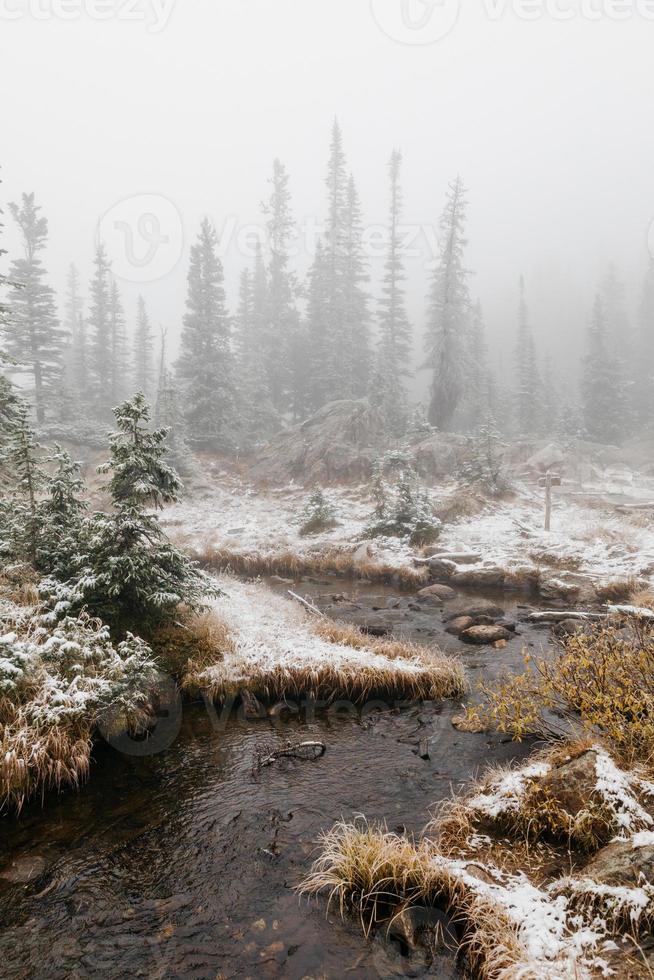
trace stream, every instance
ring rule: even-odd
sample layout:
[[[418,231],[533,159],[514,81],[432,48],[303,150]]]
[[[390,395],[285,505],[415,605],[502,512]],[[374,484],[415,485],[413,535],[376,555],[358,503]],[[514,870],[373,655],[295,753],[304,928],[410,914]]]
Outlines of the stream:
[[[395,829],[418,833],[428,820],[428,808],[464,786],[486,766],[526,756],[533,746],[513,744],[503,736],[461,734],[450,724],[461,705],[444,701],[373,712],[346,710],[284,712],[278,717],[248,722],[234,710],[228,718],[202,704],[183,703],[180,731],[169,748],[154,755],[125,755],[101,741],[96,748],[90,782],[81,789],[30,803],[19,817],[3,815],[0,836],[0,975],[5,978],[207,978],[257,977],[314,978],[459,977],[453,955],[444,950],[431,962],[413,958],[381,934],[366,940],[355,921],[342,921],[335,908],[327,912],[326,901],[300,901],[294,889],[315,858],[317,837],[337,820],[364,814]],[[503,649],[467,646],[445,632],[442,617],[454,604],[410,610],[411,598],[386,587],[333,582],[296,582],[293,587],[322,608],[352,621],[378,617],[390,609],[397,634],[461,653],[473,685],[519,665],[523,645],[547,646],[548,632],[519,625],[519,635]],[[326,754],[315,763],[284,759],[257,772],[252,766],[260,748],[289,740],[319,740],[327,744]],[[497,601],[512,619],[521,611],[505,596]],[[479,593],[455,600],[462,607],[479,601]],[[421,759],[417,746],[429,740],[429,759]],[[277,580],[276,589],[292,587]]]

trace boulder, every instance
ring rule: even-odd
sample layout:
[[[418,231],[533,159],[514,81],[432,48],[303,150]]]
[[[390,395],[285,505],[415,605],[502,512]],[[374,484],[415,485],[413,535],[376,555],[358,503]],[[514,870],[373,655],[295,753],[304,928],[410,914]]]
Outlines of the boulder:
[[[451,434],[435,433],[417,444],[411,449],[415,468],[421,477],[429,481],[441,480],[454,475],[457,469],[460,455],[466,444],[465,437]]]
[[[565,455],[561,448],[554,444],[549,444],[532,455],[527,461],[525,466],[534,472],[544,474],[549,470],[562,466],[565,460]]]
[[[341,481],[362,481],[370,478],[373,464],[386,442],[385,425],[382,413],[369,405],[366,400],[342,400],[327,404],[307,420],[280,433],[266,446],[258,452],[256,460],[249,473],[254,480],[284,486],[292,479],[308,483],[329,483]]]
[[[633,840],[615,841],[602,848],[583,870],[583,877],[592,879],[596,883],[612,887],[638,887],[644,880],[651,883],[654,878],[654,842],[634,847],[634,841],[638,843],[638,835]]]
[[[446,628],[446,632],[457,636],[474,625],[474,619],[469,616],[457,616],[449,622]]]
[[[480,567],[460,570],[450,576],[449,581],[453,584],[458,586],[476,588],[502,588],[505,581],[505,572],[501,569],[494,566],[488,567]]]
[[[576,816],[580,811],[586,809],[590,800],[596,789],[597,779],[596,768],[597,756],[596,752],[589,750],[576,758],[552,770],[539,780],[539,790],[547,799],[551,800],[572,817]]]
[[[570,602],[574,602],[579,597],[580,589],[579,585],[559,577],[551,577],[549,578],[541,579],[539,585],[539,590],[541,597],[545,600],[550,600],[554,601],[561,600]]]
[[[429,571],[433,578],[447,581],[458,571],[458,567],[456,563],[447,559],[433,558],[429,560]]]
[[[513,636],[510,632],[501,626],[493,625],[480,625],[473,626],[463,631],[460,635],[460,639],[467,643],[477,645],[491,645],[499,641],[508,641]]]
[[[490,602],[484,601],[480,601],[474,604],[466,605],[456,610],[448,612],[444,618],[444,622],[449,622],[457,617],[466,616],[474,620],[477,616],[488,616],[494,619],[500,617],[504,617],[504,609]]]
[[[456,596],[456,592],[449,586],[442,584],[436,584],[427,587],[419,591],[418,596],[419,599],[432,599],[434,598],[443,601],[448,601],[454,599]]]

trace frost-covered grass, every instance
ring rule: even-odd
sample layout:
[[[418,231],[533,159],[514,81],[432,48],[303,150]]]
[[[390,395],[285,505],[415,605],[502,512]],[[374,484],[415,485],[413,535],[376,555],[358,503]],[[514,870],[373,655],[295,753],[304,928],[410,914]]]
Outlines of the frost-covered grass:
[[[299,604],[278,595],[259,583],[245,583],[223,576],[217,583],[224,595],[212,602],[212,613],[224,626],[226,641],[219,645],[214,665],[189,670],[184,680],[185,688],[204,691],[216,701],[246,691],[269,701],[311,694],[324,701],[344,697],[356,703],[374,695],[432,700],[458,696],[466,689],[464,669],[456,660],[406,644],[377,641],[345,628],[339,628],[311,615]]]
[[[560,872],[587,860],[571,838],[557,843],[527,844],[522,836],[526,828],[519,815],[531,819],[530,795],[538,784],[583,748],[571,746],[568,758],[561,749],[549,750],[519,767],[490,775],[462,798],[452,801],[415,841],[360,820],[353,824],[338,823],[321,838],[321,854],[299,889],[305,894],[327,893],[329,903],[336,903],[342,914],[355,913],[366,931],[389,920],[405,905],[437,907],[451,915],[460,936],[460,953],[473,975],[498,980],[512,978],[578,978],[611,975],[607,957],[618,949],[614,940],[625,934],[647,931],[654,912],[654,886],[647,880],[624,888],[594,880],[587,873]],[[588,810],[598,798],[613,815],[611,826],[628,848],[650,847],[654,841],[651,818],[640,802],[652,787],[638,776],[621,770],[603,748],[593,745],[594,776],[585,805]],[[489,835],[479,833],[478,822],[481,816],[504,823]]]
[[[643,486],[628,481],[617,484],[607,479],[578,492],[571,484],[555,491],[552,532],[543,531],[543,494],[534,485],[518,484],[512,500],[476,499],[474,509],[460,506],[467,497],[453,481],[426,489],[426,497],[444,523],[437,543],[444,552],[477,552],[481,556],[478,566],[464,565],[460,571],[492,566],[507,572],[509,585],[575,572],[597,585],[651,580],[654,568],[654,529],[640,511],[618,512],[609,495],[620,492],[626,502],[654,498],[654,488],[643,477]],[[329,498],[338,516],[338,525],[308,536],[302,534],[303,514],[308,490],[294,483],[282,488],[263,489],[231,473],[209,470],[214,482],[193,488],[184,502],[167,509],[161,521],[178,542],[219,570],[229,567],[238,574],[355,574],[361,565],[361,574],[380,580],[407,569],[406,585],[412,587],[413,562],[420,549],[411,545],[409,537],[384,536],[365,541],[374,506],[370,485],[329,488]]]
[[[46,628],[17,609],[14,614],[4,616],[0,624],[0,803],[18,809],[29,796],[66,785],[77,785],[88,775],[93,734],[99,722],[127,727],[142,724],[146,716],[147,690],[155,682],[156,668],[149,647],[141,640],[130,635],[118,645],[113,645],[107,627],[85,615],[75,618],[67,618],[52,628]]]
[[[588,977],[607,934],[583,925],[574,927],[565,896],[553,896],[520,873],[510,874],[475,857],[457,858],[441,853],[427,837],[416,844],[399,835],[388,833],[384,826],[339,824],[321,838],[321,855],[300,888],[303,894],[327,893],[330,904],[336,901],[342,914],[350,911],[359,916],[365,930],[389,917],[399,905],[424,905],[441,908],[452,916],[460,934],[460,951],[473,975],[494,980],[514,980],[515,976],[532,980]]]

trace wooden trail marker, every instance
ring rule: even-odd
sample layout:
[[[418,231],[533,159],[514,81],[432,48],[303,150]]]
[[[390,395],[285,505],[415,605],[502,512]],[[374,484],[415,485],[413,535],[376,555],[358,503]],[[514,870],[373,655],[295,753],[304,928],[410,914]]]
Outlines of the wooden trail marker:
[[[557,474],[548,471],[545,477],[539,478],[539,486],[545,488],[545,530],[550,532],[551,528],[552,492],[552,487],[561,487],[562,483],[561,477]]]

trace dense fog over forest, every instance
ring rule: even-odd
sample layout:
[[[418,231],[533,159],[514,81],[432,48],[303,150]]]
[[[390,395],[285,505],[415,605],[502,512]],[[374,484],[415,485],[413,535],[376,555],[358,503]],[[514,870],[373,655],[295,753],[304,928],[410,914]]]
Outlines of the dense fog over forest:
[[[649,24],[639,6],[619,18],[598,4],[596,17],[574,2],[533,18],[520,4],[465,6],[447,35],[432,43],[416,43],[419,31],[397,40],[391,13],[382,4],[254,2],[247,3],[140,5],[131,18],[115,4],[114,15],[96,21],[92,5],[70,20],[28,13],[4,22],[1,44],[6,77],[21,77],[21,99],[6,100],[2,193],[7,203],[32,190],[48,219],[50,237],[44,260],[62,312],[68,262],[75,262],[86,287],[100,220],[129,320],[142,291],[154,323],[165,325],[173,351],[180,335],[189,251],[205,214],[216,226],[230,312],[236,312],[240,271],[253,260],[253,237],[266,235],[259,202],[266,199],[273,158],[279,158],[288,170],[297,257],[291,265],[304,282],[328,214],[324,182],[332,119],[340,119],[347,162],[360,193],[374,314],[384,260],[383,237],[388,205],[387,162],[393,147],[402,150],[408,311],[415,331],[414,367],[422,363],[429,277],[438,255],[435,243],[448,182],[460,173],[468,190],[466,266],[471,270],[470,294],[482,303],[493,367],[506,377],[513,369],[518,282],[523,275],[539,358],[551,357],[556,374],[567,382],[576,375],[598,285],[612,262],[625,285],[625,310],[632,331],[637,332],[642,282],[650,260],[648,237],[654,206],[650,168],[654,137],[649,125]],[[20,244],[15,223],[8,219],[4,240],[11,253]],[[146,261],[159,236],[172,238],[151,262]],[[429,384],[424,372],[410,382],[421,396]],[[157,224],[138,224],[150,207]],[[416,17],[429,6],[416,1]]]

